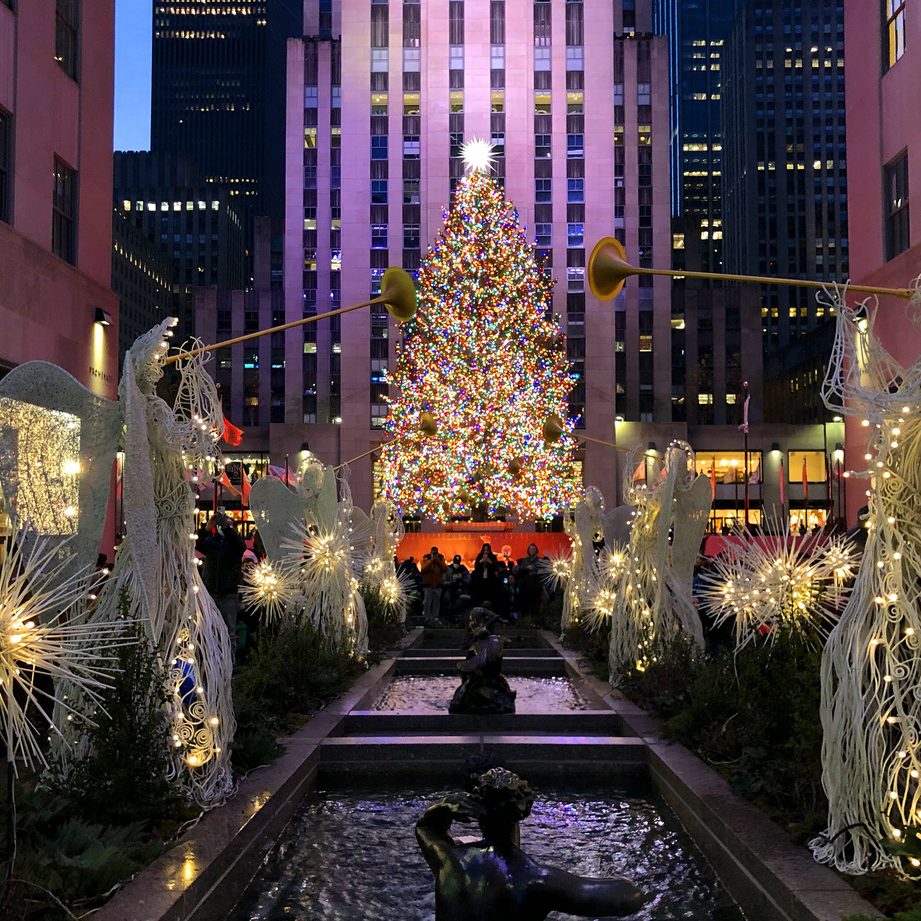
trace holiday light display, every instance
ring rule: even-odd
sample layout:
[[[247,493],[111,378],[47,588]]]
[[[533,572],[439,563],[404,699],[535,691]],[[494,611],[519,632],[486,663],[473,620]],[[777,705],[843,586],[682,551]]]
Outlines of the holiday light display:
[[[426,513],[441,520],[460,515],[494,516],[510,509],[526,520],[550,516],[573,499],[570,436],[548,445],[542,436],[542,425],[549,414],[565,417],[566,397],[572,386],[563,332],[550,317],[552,280],[538,266],[515,211],[489,173],[483,142],[468,148],[468,174],[459,182],[455,203],[419,272],[419,312],[404,328],[406,340],[390,382],[398,393],[391,403],[386,427],[394,440],[382,449],[383,495],[403,513]],[[422,440],[413,438],[421,411],[438,418],[438,436]]]
[[[44,726],[63,741],[62,724],[88,718],[83,709],[76,706],[78,694],[86,702],[98,705],[98,692],[107,686],[118,665],[113,651],[127,642],[123,635],[125,621],[101,626],[87,623],[83,613],[95,579],[91,572],[66,573],[67,563],[55,562],[52,540],[40,538],[23,551],[24,543],[18,534],[0,566],[0,737],[4,739],[10,771],[17,772],[17,760],[32,767],[48,765],[39,737]],[[43,683],[42,676],[55,680],[54,692]],[[71,692],[56,693],[60,687]]]
[[[371,512],[372,548],[364,564],[361,582],[364,587],[377,593],[388,615],[400,623],[404,623],[409,609],[410,597],[413,587],[408,575],[397,573],[394,561],[397,548],[405,533],[402,520],[389,503],[378,500],[374,505]]]
[[[703,636],[692,593],[693,566],[705,531],[710,508],[711,496],[708,478],[696,475],[693,449],[686,442],[676,441],[669,445],[662,459],[646,457],[647,480],[640,484],[634,482],[633,475],[641,456],[637,453],[627,462],[623,490],[626,501],[635,508],[612,613],[609,655],[610,682],[616,686],[630,669],[645,669],[657,656],[663,644],[679,632],[685,632],[698,646],[703,647]]]
[[[810,843],[816,859],[853,875],[891,866],[908,877],[921,878],[921,612],[918,589],[921,572],[921,359],[904,368],[885,350],[874,332],[876,309],[866,301],[855,309],[846,304],[846,290],[840,289],[819,300],[838,313],[836,338],[823,389],[824,403],[832,412],[857,416],[870,438],[863,476],[869,476],[867,538],[863,558],[847,605],[825,646],[822,664],[823,783],[829,800],[828,830]],[[916,290],[909,307],[918,322],[921,296]],[[896,853],[910,845],[915,853]]]
[[[267,623],[280,619],[297,595],[297,579],[296,572],[286,565],[275,565],[267,559],[251,567],[244,577],[240,593],[245,607],[258,609]]]
[[[230,745],[235,729],[231,696],[232,658],[230,640],[223,617],[203,584],[195,554],[195,497],[192,484],[215,474],[223,467],[218,445],[224,417],[214,383],[204,368],[207,352],[178,362],[179,386],[172,406],[156,394],[175,319],[168,319],[137,340],[126,355],[119,393],[125,420],[124,508],[127,533],[117,553],[111,575],[101,589],[92,620],[99,630],[125,616],[142,621],[163,664],[172,738],[172,776],[200,806],[218,804],[235,788],[230,763]]]
[[[712,571],[703,575],[699,601],[717,623],[732,622],[738,649],[760,639],[772,644],[779,630],[790,630],[817,639],[837,621],[849,594],[848,578],[856,568],[858,555],[852,542],[842,535],[828,536],[821,531],[805,540],[784,536],[763,539],[745,532],[743,540],[724,550],[715,561]],[[783,527],[776,521],[767,531],[782,535]]]

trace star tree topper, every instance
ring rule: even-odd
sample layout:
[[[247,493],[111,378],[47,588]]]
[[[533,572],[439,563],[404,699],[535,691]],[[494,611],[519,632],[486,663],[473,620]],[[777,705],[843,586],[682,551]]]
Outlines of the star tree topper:
[[[472,138],[461,147],[461,155],[467,174],[479,171],[489,174],[494,168],[494,145],[482,138]]]

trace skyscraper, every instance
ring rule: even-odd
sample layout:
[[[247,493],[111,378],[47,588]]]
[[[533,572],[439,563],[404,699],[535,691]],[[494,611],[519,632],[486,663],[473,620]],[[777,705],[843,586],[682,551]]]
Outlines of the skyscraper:
[[[724,260],[726,271],[773,276],[845,280],[848,276],[848,224],[844,78],[844,25],[842,0],[752,0],[738,17],[724,50],[723,126],[724,132],[723,164]],[[792,422],[816,422],[826,417],[817,393],[830,343],[830,320],[809,289],[771,286],[763,288],[761,308],[765,355],[765,416]],[[797,338],[808,335],[812,346],[796,346]]]
[[[151,150],[164,156],[183,155],[189,158],[208,184],[214,184],[237,200],[246,221],[256,214],[279,213],[282,206],[281,179],[284,129],[283,107],[285,72],[285,38],[299,32],[302,4],[293,0],[186,0],[180,3],[166,2],[154,2],[152,113]]]
[[[402,0],[386,3],[345,0],[337,4],[307,3],[304,41],[289,43],[287,184],[289,191],[285,256],[287,320],[363,300],[378,290],[385,267],[395,263],[414,271],[437,232],[454,186],[464,172],[459,149],[466,138],[490,137],[498,153],[496,171],[557,283],[553,306],[565,325],[575,381],[569,411],[590,437],[613,440],[616,415],[647,422],[671,420],[671,322],[666,283],[642,278],[612,305],[598,302],[589,294],[585,277],[586,255],[598,238],[615,233],[640,265],[667,258],[669,247],[667,68],[665,40],[653,37],[651,3],[615,2],[593,9],[591,22],[584,19],[583,4],[525,0]],[[382,310],[361,311],[285,334],[285,422],[311,424],[311,450],[341,460],[361,454],[380,440],[397,329]],[[617,471],[610,450],[589,445],[584,454],[585,476],[613,498]],[[356,464],[353,485],[359,505],[371,502],[370,462]]]
[[[685,267],[719,272],[722,264],[722,127],[721,123],[722,57],[724,43],[741,5],[741,0],[654,0],[654,30],[667,39],[669,47],[669,84],[671,132],[672,210],[674,217],[682,219],[676,228],[682,234],[697,234],[701,242],[694,264]]]

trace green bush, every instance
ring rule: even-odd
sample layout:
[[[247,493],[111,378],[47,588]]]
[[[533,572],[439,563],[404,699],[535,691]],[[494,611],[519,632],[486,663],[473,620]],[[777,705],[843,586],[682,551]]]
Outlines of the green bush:
[[[160,825],[188,818],[194,811],[173,782],[167,779],[171,771],[170,729],[162,666],[142,628],[135,625],[126,637],[134,642],[118,649],[116,669],[110,686],[99,693],[101,706],[94,708],[93,722],[81,728],[87,755],[74,763],[66,776],[52,777],[50,786],[68,799],[75,817],[100,825],[126,825],[139,822]]]
[[[232,754],[233,768],[242,772],[273,759],[280,751],[276,738],[297,728],[328,700],[346,688],[362,668],[343,650],[327,642],[308,623],[286,622],[275,632],[263,630],[246,664],[234,674],[233,698],[237,727]]]
[[[405,634],[405,626],[395,618],[377,590],[366,586],[362,591],[362,596],[367,614],[369,651],[373,655],[393,648]]]
[[[699,656],[683,637],[672,642],[646,671],[631,673],[622,687],[627,695],[662,718],[667,736],[697,751],[726,775],[735,789],[761,805],[772,817],[786,825],[794,839],[804,840],[823,829],[827,814],[827,804],[821,784],[820,662],[821,650],[794,633],[779,634],[772,645],[752,644],[739,652],[723,652],[708,658]]]

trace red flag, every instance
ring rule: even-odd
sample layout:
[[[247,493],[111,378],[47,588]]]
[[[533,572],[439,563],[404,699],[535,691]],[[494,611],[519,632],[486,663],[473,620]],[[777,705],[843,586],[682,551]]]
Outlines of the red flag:
[[[230,422],[225,416],[223,417],[224,427],[222,438],[225,442],[232,446],[239,446],[243,439],[244,431]]]
[[[241,498],[241,504],[245,507],[249,507],[249,497],[251,490],[251,482],[244,469],[243,471],[241,464],[241,472],[242,478],[241,483],[242,487]]]
[[[803,458],[802,475],[803,495],[804,503],[808,503],[809,495],[808,482],[809,484],[808,475],[807,462],[805,457]]]
[[[226,471],[227,470],[222,470],[219,480],[220,485],[225,489],[238,496],[240,495],[240,491],[233,485]]]
[[[711,501],[715,500],[716,492],[716,462],[715,458],[712,458],[711,463],[710,475],[711,495]]]

